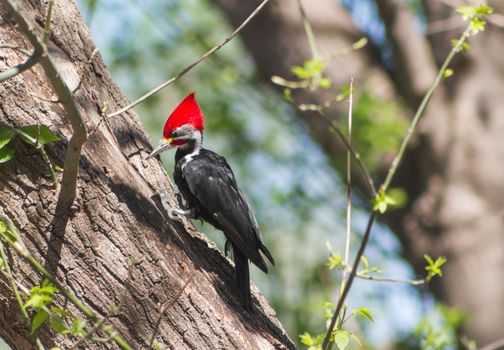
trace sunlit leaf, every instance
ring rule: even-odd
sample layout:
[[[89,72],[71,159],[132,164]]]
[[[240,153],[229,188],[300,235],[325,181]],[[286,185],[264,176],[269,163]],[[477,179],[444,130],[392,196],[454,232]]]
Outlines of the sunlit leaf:
[[[11,141],[11,139],[15,136],[15,132],[12,129],[4,127],[0,127],[0,149],[2,148]]]
[[[42,309],[38,311],[33,318],[31,325],[31,334],[34,334],[36,330],[40,328],[40,327],[45,321],[49,316],[49,314],[44,310]]]
[[[344,261],[342,256],[338,254],[334,255],[331,255],[328,260],[326,264],[330,270],[337,268],[339,269],[344,267]]]
[[[12,159],[14,155],[15,151],[15,149],[13,148],[9,148],[5,147],[0,149],[0,163],[4,163]]]
[[[344,349],[348,346],[349,340],[349,333],[346,331],[338,329],[333,332],[332,339],[337,346],[339,350],[346,350]]]
[[[62,140],[57,136],[52,133],[47,126],[39,125],[27,125],[29,126],[24,126],[18,129],[22,132],[20,135],[23,140],[27,143],[32,145],[36,143],[37,139],[39,144],[43,145],[53,142]]]
[[[360,316],[374,323],[374,320],[370,312],[370,309],[365,307],[361,308],[360,308],[352,310],[352,314],[355,315]]]

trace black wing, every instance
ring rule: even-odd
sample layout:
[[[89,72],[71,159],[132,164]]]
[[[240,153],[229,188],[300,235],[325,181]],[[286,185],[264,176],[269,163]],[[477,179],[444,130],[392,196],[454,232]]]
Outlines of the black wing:
[[[246,200],[237,185],[233,172],[224,158],[209,150],[202,149],[199,155],[193,156],[191,160],[182,166],[182,174],[192,195],[197,198],[202,210],[202,217],[224,231],[227,238],[249,259],[267,274],[267,267],[259,251],[260,249],[273,264],[271,255],[263,244],[255,218]]]

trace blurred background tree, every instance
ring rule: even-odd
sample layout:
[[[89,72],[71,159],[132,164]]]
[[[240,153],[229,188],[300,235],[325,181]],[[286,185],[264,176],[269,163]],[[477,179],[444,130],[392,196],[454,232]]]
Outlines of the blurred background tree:
[[[282,97],[269,82],[273,74],[292,79],[291,67],[311,58],[296,0],[271,2],[243,33],[242,40],[235,40],[182,79],[136,108],[154,140],[159,139],[166,116],[186,93],[195,90],[209,124],[205,144],[228,158],[236,171],[239,181],[252,202],[267,242],[278,264],[268,277],[254,270],[253,279],[270,301],[293,339],[305,331],[315,333],[324,328],[323,302],[337,299],[336,275],[327,270],[328,241],[335,251],[343,250],[345,196],[339,173],[344,149],[323,121],[311,113],[300,113],[283,101]],[[502,100],[504,85],[502,58],[504,32],[499,26],[491,24],[487,32],[470,44],[475,48],[470,55],[459,56],[453,66],[455,73],[436,94],[394,185],[406,190],[409,199],[404,207],[387,215],[385,224],[374,231],[367,259],[393,277],[410,278],[424,274],[423,254],[448,256],[444,278],[431,286],[437,299],[464,310],[468,317],[463,331],[483,345],[502,336],[504,301],[504,282],[497,277],[504,266],[502,206],[502,153],[500,112],[504,107]],[[329,62],[326,72],[334,87],[324,93],[305,91],[295,96],[305,102],[322,103],[349,81],[351,74],[356,76],[355,143],[379,181],[413,112],[431,82],[439,64],[464,25],[451,7],[464,2],[432,0],[423,1],[377,0],[339,1],[321,0],[304,3],[322,54],[337,56]],[[98,47],[118,83],[132,100],[166,80],[220,41],[259,3],[254,0],[224,0],[216,2],[185,0],[149,1],[89,0],[80,2]],[[358,281],[349,301],[352,305],[372,307],[376,323],[369,327],[353,324],[356,332],[364,335],[371,348],[418,348],[420,344],[408,336],[413,332],[422,333],[423,315],[430,315],[439,332],[448,318],[446,309],[436,307],[426,288]],[[362,210],[355,214],[353,229],[360,234],[365,226],[367,203],[360,200]],[[350,55],[337,54],[366,35],[371,43]],[[222,247],[224,239],[207,224],[201,229]],[[346,104],[335,105],[328,115],[336,120],[346,113]],[[163,159],[170,174],[173,167],[173,155],[166,154]],[[461,315],[450,327],[460,327]],[[502,4],[495,2],[496,9],[502,11]]]

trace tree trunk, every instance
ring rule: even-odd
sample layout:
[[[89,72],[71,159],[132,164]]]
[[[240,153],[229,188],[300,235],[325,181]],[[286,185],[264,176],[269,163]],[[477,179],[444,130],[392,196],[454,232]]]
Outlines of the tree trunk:
[[[387,215],[385,219],[402,243],[405,255],[419,274],[425,275],[423,254],[447,256],[448,262],[444,267],[445,275],[430,286],[439,299],[464,309],[469,317],[466,329],[469,336],[481,345],[501,337],[504,318],[504,280],[500,279],[504,265],[504,230],[502,188],[504,148],[502,143],[504,102],[503,45],[495,45],[504,41],[504,30],[490,25],[487,31],[472,40],[473,53],[459,55],[452,65],[456,75],[445,81],[437,91],[419,127],[419,135],[409,148],[393,184],[404,188],[410,197],[408,205]],[[355,78],[357,91],[367,91],[379,96],[406,101],[410,109],[405,111],[410,116],[432,82],[440,64],[450,50],[450,40],[459,37],[463,22],[457,30],[445,31],[426,40],[414,26],[413,16],[402,0],[378,0],[377,5],[393,50],[393,71],[384,68],[374,48],[360,50],[329,65],[327,73],[336,86],[347,82],[352,74]],[[300,65],[311,56],[296,1],[282,1],[270,4],[243,33],[243,39],[264,79],[270,81],[272,75],[289,76],[291,66]],[[353,24],[348,13],[332,0],[311,2],[303,1],[322,53],[331,53],[350,45],[363,35]],[[322,120],[308,113],[299,113],[307,124],[315,138],[332,158],[340,155],[344,149]],[[234,25],[240,22],[247,12],[257,5],[258,1],[219,0],[219,5]],[[438,1],[427,1],[428,20],[434,20],[455,12]],[[302,96],[303,100],[319,102],[327,100],[321,93],[305,91]],[[346,113],[346,105],[334,109],[331,114]],[[503,7],[502,3],[495,1],[494,6]]]
[[[179,223],[169,220],[160,203],[158,189],[166,190],[171,205],[175,205],[174,191],[164,170],[158,160],[141,161],[151,149],[146,133],[136,114],[131,110],[100,125],[102,108],[108,104],[108,113],[128,104],[127,100],[112,80],[99,54],[92,57],[95,46],[74,2],[55,2],[52,19],[49,51],[62,77],[74,94],[90,132],[81,157],[76,199],[69,215],[54,215],[58,191],[52,187],[46,165],[39,151],[17,139],[12,141],[16,150],[15,159],[0,165],[0,206],[19,229],[30,252],[91,310],[102,318],[109,314],[111,305],[118,305],[119,311],[109,321],[117,332],[135,349],[147,348],[162,304],[173,300],[161,322],[156,339],[172,349],[294,349],[293,345],[264,298],[253,286],[254,314],[243,311],[234,277],[233,267],[217,248],[187,222]],[[67,143],[73,131],[40,65],[31,69],[5,82],[0,85],[0,121],[2,125],[17,127],[32,124],[46,125],[63,140],[46,146],[49,158],[62,168]],[[30,332],[22,317],[5,274],[0,274],[0,336],[15,349],[33,348]],[[46,9],[42,0],[17,1],[19,11],[42,37]],[[16,279],[28,288],[41,282],[40,275],[11,249],[9,253],[9,261]],[[29,44],[0,5],[0,40],[32,50]],[[57,334],[46,325],[39,331],[45,346],[69,346],[74,340]],[[0,67],[2,71],[26,60],[18,51],[0,49]],[[117,348],[113,343],[86,342],[85,349]],[[59,298],[56,303],[76,313],[80,312]],[[177,297],[182,287],[188,281],[186,289]],[[130,267],[130,258],[138,263]]]

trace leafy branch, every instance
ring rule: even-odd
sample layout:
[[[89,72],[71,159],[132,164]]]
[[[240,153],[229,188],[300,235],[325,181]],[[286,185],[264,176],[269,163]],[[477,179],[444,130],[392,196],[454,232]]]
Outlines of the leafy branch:
[[[385,194],[395,174],[409,142],[414,132],[418,122],[423,114],[428,103],[434,92],[444,77],[448,67],[456,53],[461,51],[463,45],[471,34],[474,35],[484,29],[484,15],[489,14],[493,11],[486,8],[482,10],[480,5],[474,12],[473,16],[465,18],[469,23],[466,29],[453,47],[439,70],[437,77],[424,97],[419,107],[404,139],[383,183],[380,187],[380,193]],[[372,210],[365,233],[354,261],[352,269],[340,297],[335,311],[331,319],[326,335],[322,344],[322,349],[325,350],[329,349],[331,338],[345,301],[347,295],[356,276],[359,263],[362,257],[369,239],[371,229],[379,211]],[[438,259],[437,263],[429,261],[429,276],[432,272],[435,275],[441,273],[437,269],[445,262]]]
[[[33,334],[47,318],[51,317],[51,325],[56,331],[65,334],[83,335],[84,320],[74,317],[72,327],[68,327],[63,323],[58,315],[67,316],[73,316],[64,310],[57,308],[47,308],[48,304],[52,301],[52,296],[58,292],[93,322],[102,324],[102,329],[122,350],[131,350],[131,348],[125,340],[120,336],[116,332],[112,327],[108,325],[86,306],[72,293],[57,281],[54,275],[38,262],[25,245],[18,230],[7,215],[0,211],[0,242],[2,241],[12,248],[37,271],[47,280],[42,285],[42,287],[34,287],[30,292],[30,298],[26,304],[20,305],[23,315],[27,315],[26,310],[27,307],[33,307],[37,312],[33,320],[30,323]],[[18,303],[23,303],[19,299]],[[5,259],[1,259],[6,263]]]
[[[14,157],[15,151],[14,147],[7,147],[17,134],[26,143],[34,147],[40,151],[43,158],[51,175],[52,182],[54,187],[58,186],[55,171],[58,167],[54,167],[45,150],[45,145],[54,142],[62,140],[50,131],[48,127],[39,125],[29,125],[18,128],[6,127],[0,127],[0,163],[4,163],[10,160]]]
[[[31,321],[25,306],[22,300],[18,287],[14,278],[11,271],[9,263],[6,256],[3,242],[0,239],[0,259],[1,257],[0,265],[0,271],[3,267],[5,270],[5,272],[10,281],[12,289],[21,312],[29,328],[31,325]],[[38,349],[43,350],[44,348],[43,344],[41,343],[40,339],[37,334],[32,333],[34,339]],[[2,229],[0,226],[0,233]]]
[[[40,63],[61,104],[63,105],[71,124],[73,130],[73,134],[68,143],[66,155],[64,163],[64,171],[56,209],[56,213],[64,213],[69,209],[76,196],[76,186],[77,182],[79,161],[83,144],[87,139],[87,131],[83,116],[79,109],[71,91],[63,80],[47,50],[47,43],[49,35],[52,10],[52,0],[48,3],[48,9],[45,21],[44,36],[42,41],[35,32],[32,25],[27,22],[25,18],[17,9],[12,0],[0,0],[9,14],[17,24],[17,28],[22,32],[34,48],[34,55],[40,56]]]

